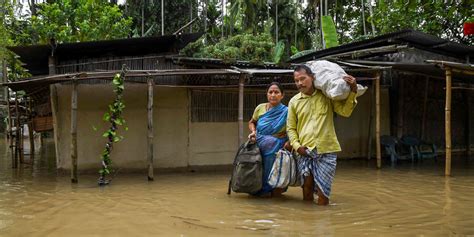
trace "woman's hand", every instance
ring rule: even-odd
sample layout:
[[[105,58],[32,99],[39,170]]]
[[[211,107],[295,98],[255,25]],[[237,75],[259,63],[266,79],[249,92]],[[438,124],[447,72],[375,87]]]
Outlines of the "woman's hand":
[[[252,142],[256,142],[256,131],[251,131],[253,132],[248,135],[248,139]]]
[[[284,145],[284,148],[289,151],[291,152],[293,149],[293,148],[288,140]]]

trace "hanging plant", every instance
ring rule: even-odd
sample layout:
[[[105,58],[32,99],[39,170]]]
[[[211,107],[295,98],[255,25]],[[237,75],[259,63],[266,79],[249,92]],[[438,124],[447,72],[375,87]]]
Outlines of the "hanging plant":
[[[123,139],[123,136],[119,136],[117,133],[118,126],[122,126],[126,123],[122,115],[123,109],[126,107],[123,101],[124,81],[126,72],[125,65],[122,68],[122,72],[115,75],[112,81],[113,89],[116,95],[115,99],[108,107],[108,112],[104,113],[103,120],[110,123],[110,128],[102,136],[107,138],[107,142],[101,156],[102,162],[102,167],[99,171],[100,177],[98,183],[100,185],[105,185],[109,184],[110,180],[106,180],[106,175],[109,175],[111,172],[111,163],[110,155],[113,147],[113,143],[118,142]]]

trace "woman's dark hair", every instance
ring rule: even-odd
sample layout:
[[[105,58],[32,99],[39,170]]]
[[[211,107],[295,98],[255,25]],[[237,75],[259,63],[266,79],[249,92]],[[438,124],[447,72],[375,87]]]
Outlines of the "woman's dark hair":
[[[296,66],[294,70],[295,72],[298,71],[305,71],[308,75],[313,76],[314,76],[312,70],[305,64],[300,64]]]
[[[271,86],[276,85],[279,89],[282,94],[284,93],[283,89],[280,83],[278,82],[272,82],[267,86],[266,91],[267,93],[268,91],[269,90]]]

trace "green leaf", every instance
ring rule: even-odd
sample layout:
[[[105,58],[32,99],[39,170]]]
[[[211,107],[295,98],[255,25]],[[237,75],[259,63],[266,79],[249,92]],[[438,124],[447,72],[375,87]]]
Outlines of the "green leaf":
[[[278,42],[274,49],[273,56],[273,62],[278,63],[280,63],[282,57],[284,52],[285,46],[284,42],[282,40]]]
[[[323,16],[322,19],[322,25],[323,37],[325,42],[326,48],[329,48],[334,47],[339,45],[337,37],[337,34],[335,26],[331,16]]]

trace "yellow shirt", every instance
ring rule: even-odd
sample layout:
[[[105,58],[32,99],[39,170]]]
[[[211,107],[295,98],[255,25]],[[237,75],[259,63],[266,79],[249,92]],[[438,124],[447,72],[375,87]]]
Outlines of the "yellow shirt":
[[[254,121],[258,121],[259,117],[266,113],[267,111],[267,107],[268,103],[261,103],[256,107],[252,116],[252,118]],[[284,134],[286,131],[286,126],[282,126],[284,127],[277,133],[277,135]]]
[[[321,154],[342,151],[336,136],[333,118],[333,111],[344,117],[349,117],[357,104],[356,97],[356,93],[351,92],[346,100],[338,101],[334,101],[325,96],[320,90],[316,90],[311,96],[306,95],[300,92],[291,99],[288,106],[287,133],[292,146],[296,151],[301,145],[312,149],[317,148],[317,152]]]

